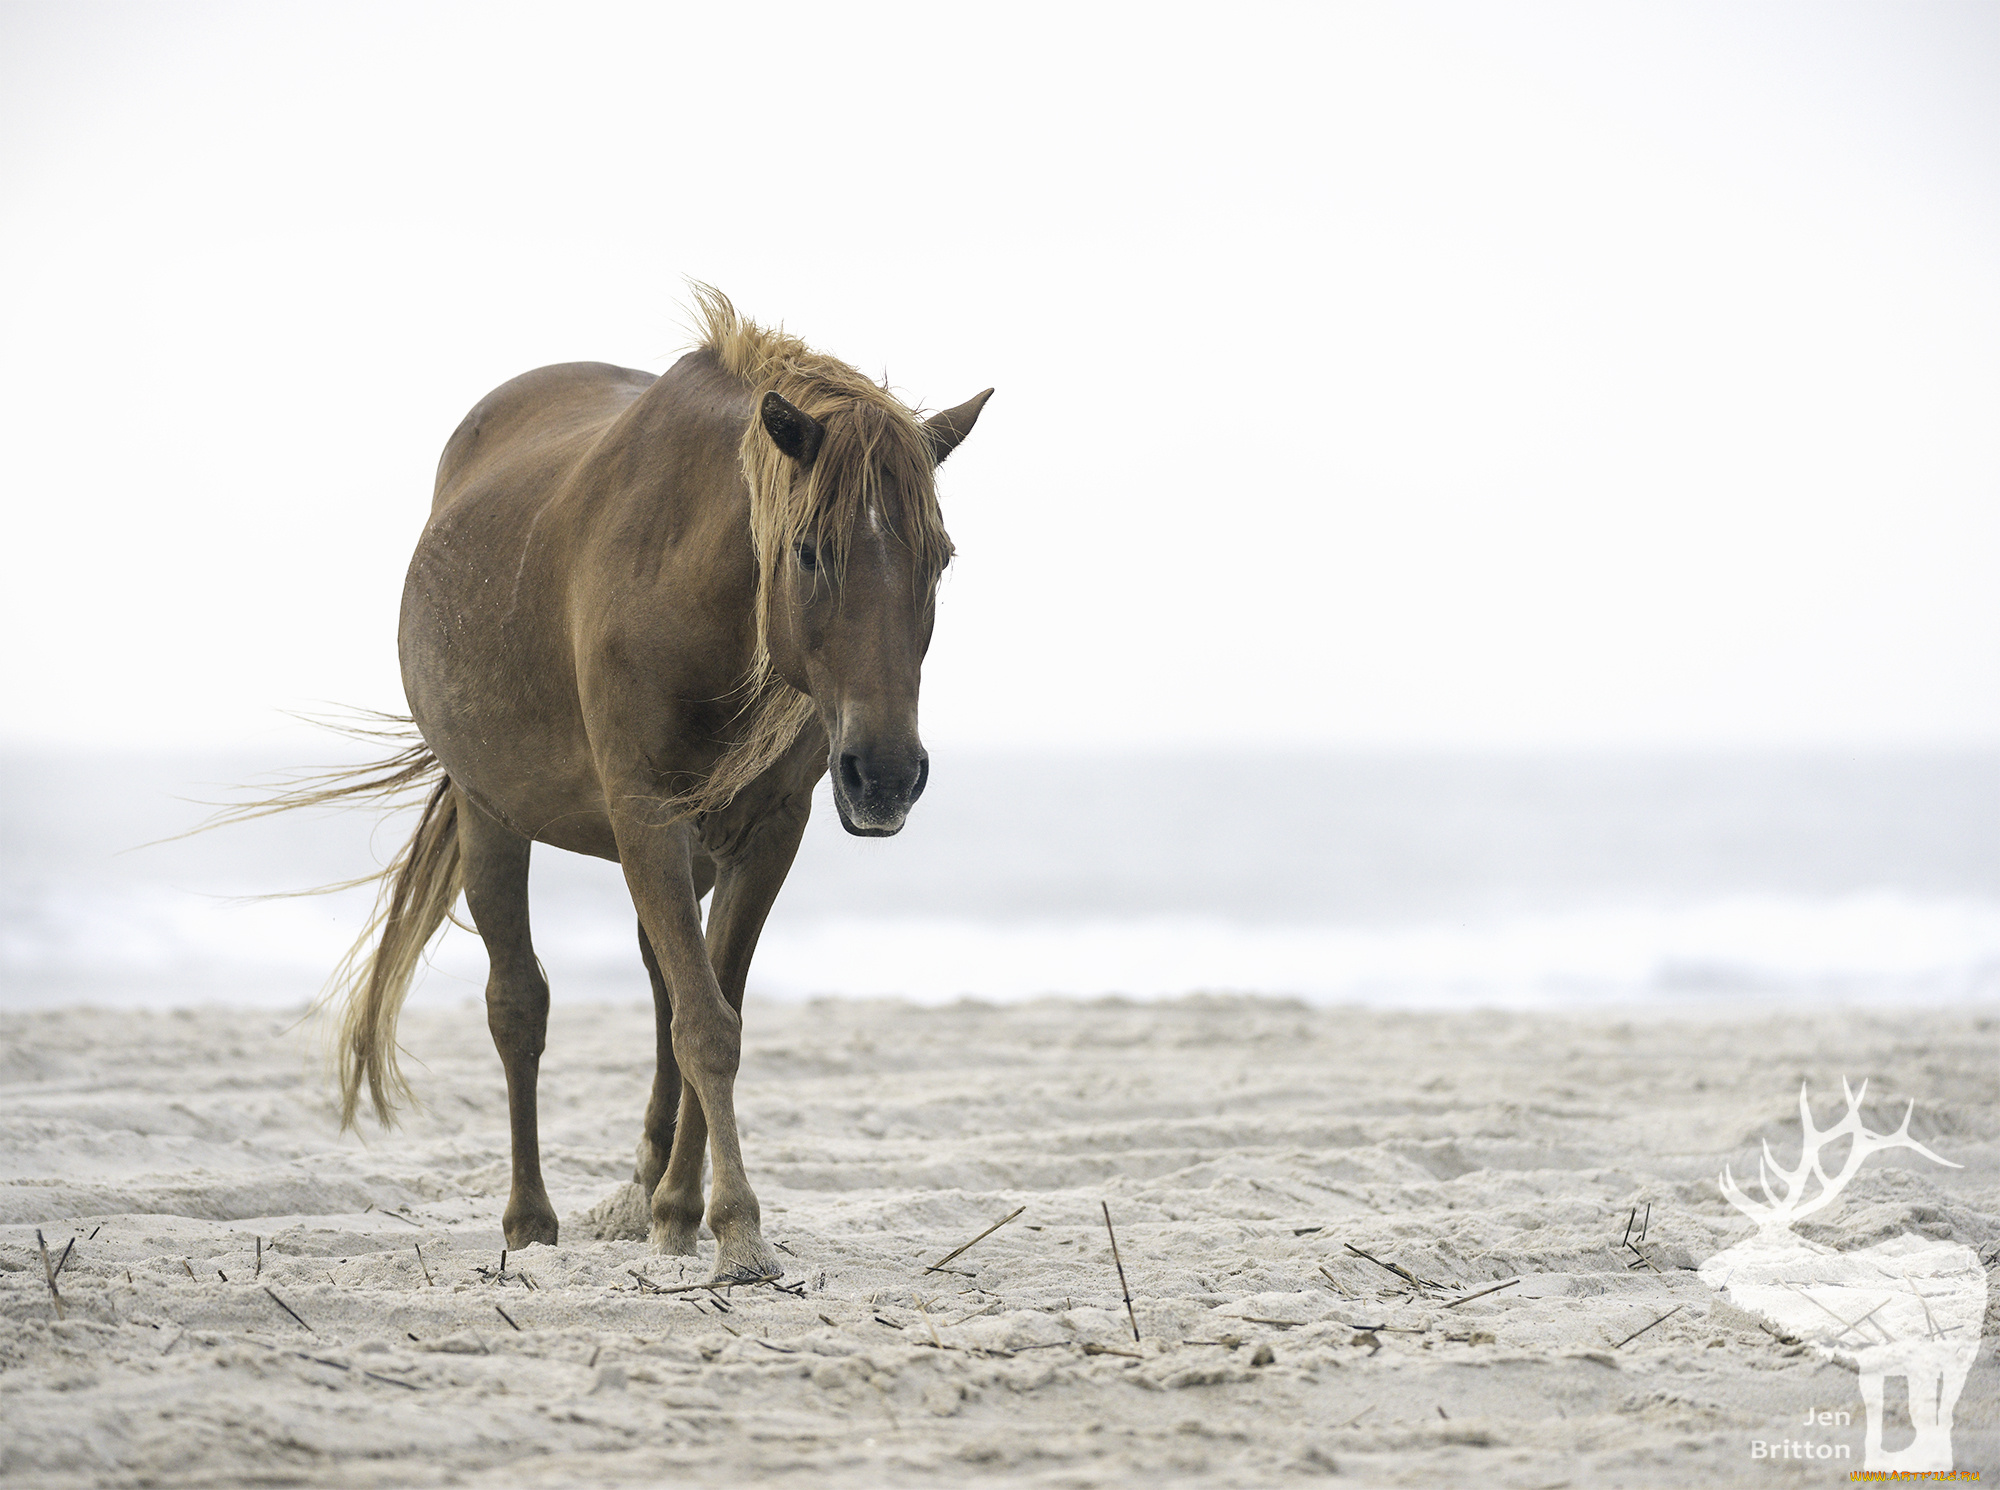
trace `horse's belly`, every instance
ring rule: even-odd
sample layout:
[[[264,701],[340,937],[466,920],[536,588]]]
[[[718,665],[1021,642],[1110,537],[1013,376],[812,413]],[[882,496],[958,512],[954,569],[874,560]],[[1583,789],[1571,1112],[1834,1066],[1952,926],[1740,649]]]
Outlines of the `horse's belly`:
[[[411,716],[447,772],[482,808],[524,836],[597,857],[618,858],[602,793],[578,708],[574,671],[566,632],[537,573],[518,549],[511,564],[495,551],[494,534],[449,512],[438,515],[421,539],[406,581],[398,646]]]

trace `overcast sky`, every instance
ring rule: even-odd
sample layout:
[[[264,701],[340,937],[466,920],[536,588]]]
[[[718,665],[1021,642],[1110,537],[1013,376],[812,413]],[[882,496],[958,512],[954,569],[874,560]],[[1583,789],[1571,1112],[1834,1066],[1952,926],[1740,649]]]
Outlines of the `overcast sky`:
[[[663,370],[683,347],[684,276],[697,276],[935,408],[999,388],[942,485],[960,557],[946,585],[923,701],[932,746],[1995,744],[2000,724],[2000,6],[1812,4],[1120,7],[14,4],[0,6],[0,418],[6,527],[4,739],[119,745],[256,742],[281,710],[329,700],[398,710],[396,599],[444,437],[486,389],[536,364],[587,358]]]

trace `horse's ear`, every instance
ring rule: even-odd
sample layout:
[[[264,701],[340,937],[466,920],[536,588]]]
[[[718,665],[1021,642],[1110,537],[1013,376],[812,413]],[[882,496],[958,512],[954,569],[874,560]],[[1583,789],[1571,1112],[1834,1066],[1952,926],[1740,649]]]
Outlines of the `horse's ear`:
[[[825,431],[820,422],[772,390],[764,395],[760,410],[763,425],[779,449],[803,467],[810,466],[820,446]]]
[[[932,446],[934,463],[941,463],[970,433],[981,411],[994,390],[989,388],[957,407],[937,413],[924,421],[924,428]]]

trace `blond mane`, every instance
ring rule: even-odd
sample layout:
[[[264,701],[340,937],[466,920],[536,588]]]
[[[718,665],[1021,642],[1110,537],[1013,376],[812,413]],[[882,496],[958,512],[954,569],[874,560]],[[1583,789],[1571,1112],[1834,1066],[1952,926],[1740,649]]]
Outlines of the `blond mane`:
[[[693,283],[699,348],[711,351],[752,395],[752,413],[739,448],[740,465],[750,496],[751,537],[758,563],[755,654],[743,686],[743,731],[700,785],[674,801],[676,808],[699,813],[719,809],[787,751],[814,714],[812,699],[780,680],[773,670],[767,642],[775,577],[798,544],[810,540],[836,576],[841,572],[856,522],[871,510],[900,544],[925,583],[939,575],[954,553],[935,494],[933,449],[918,416],[883,386],[780,329],[766,329],[742,318],[722,292],[707,284]],[[767,391],[773,391],[821,423],[824,433],[817,453],[806,471],[777,448],[755,411]]]

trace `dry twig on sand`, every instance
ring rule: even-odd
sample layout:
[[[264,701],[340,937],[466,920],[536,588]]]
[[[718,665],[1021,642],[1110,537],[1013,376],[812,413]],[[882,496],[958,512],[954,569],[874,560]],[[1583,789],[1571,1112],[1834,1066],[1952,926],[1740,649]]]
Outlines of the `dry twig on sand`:
[[[1872,1320],[1873,1316],[1891,1301],[1891,1297],[1886,1297],[1872,1309],[1851,1323],[1809,1293],[1787,1284],[1788,1291],[1795,1293],[1820,1309],[1844,1327],[1832,1337],[1836,1341],[1850,1331],[1858,1334],[1864,1343],[1869,1343],[1869,1337],[1860,1331],[1860,1326]],[[1883,1332],[1885,1344],[1890,1337],[1881,1326],[1877,1324],[1877,1330]],[[1929,1313],[1926,1305],[1927,1318]]]
[[[1450,1301],[1444,1304],[1444,1308],[1451,1309],[1468,1302],[1513,1287],[1523,1281],[1520,1276]]]
[[[718,1296],[715,1301],[721,1305],[720,1293],[738,1286],[750,1286],[767,1283],[774,1283],[782,1277],[781,1273],[724,1282],[711,1281],[670,1286],[654,1286],[652,1291],[663,1294],[683,1294],[706,1290]]]
[[[1396,1263],[1384,1261],[1350,1243],[1344,1243],[1348,1251],[1392,1273],[1419,1290],[1436,1288],[1440,1285],[1418,1277]]]
[[[1636,1204],[1629,1213],[1625,1236],[1621,1243],[1621,1248],[1633,1252],[1635,1260],[1626,1265],[1629,1271],[1644,1265],[1658,1274],[1659,1269],[1641,1249],[1639,1244],[1646,1241],[1650,1223],[1651,1202],[1647,1202],[1644,1218],[1640,1220]],[[1633,1225],[1636,1220],[1638,1224],[1638,1235],[1633,1237]]]
[[[58,1320],[66,1318],[66,1308],[56,1283],[56,1271],[51,1264],[46,1244],[41,1230],[37,1227],[36,1234],[47,1287],[51,1295]]]
[[[930,1272],[943,1270],[951,1262],[995,1232],[1024,1213],[1027,1206],[1023,1205],[970,1240],[946,1255],[937,1262],[927,1266],[923,1271]]]
[[[516,1332],[521,1332],[521,1328],[505,1310],[496,1303],[494,1307],[496,1311],[504,1321],[508,1323]]]
[[[1632,1340],[1645,1333],[1685,1307],[1685,1304],[1679,1304],[1618,1342],[1611,1348],[1616,1349],[1621,1348]]]
[[[1345,1297],[1354,1297],[1351,1291],[1339,1282],[1324,1265],[1319,1265],[1318,1270],[1335,1290]]]
[[[520,1269],[509,1272],[507,1266],[508,1250],[503,1247],[497,1272],[484,1266],[475,1266],[474,1271],[490,1281],[495,1281],[502,1285],[511,1280],[520,1282],[525,1289],[538,1290],[538,1286],[531,1275]]]
[[[1925,1297],[1912,1280],[1905,1279],[1916,1296],[1922,1308],[1927,1322],[1928,1338],[1936,1340],[1951,1332],[1950,1330],[1941,1330],[1938,1325]]]
[[[1140,1334],[1127,1281],[1108,1209],[1108,1202],[1100,1202],[1114,1260],[1135,1342],[1139,1342]]]
[[[294,1357],[334,1369],[357,1374],[369,1379],[415,1391],[424,1390],[419,1384],[348,1365],[337,1361],[300,1352],[283,1352]]]
[[[276,1294],[267,1284],[263,1289],[267,1296],[299,1324],[310,1333],[317,1333],[301,1316],[280,1298]]]

